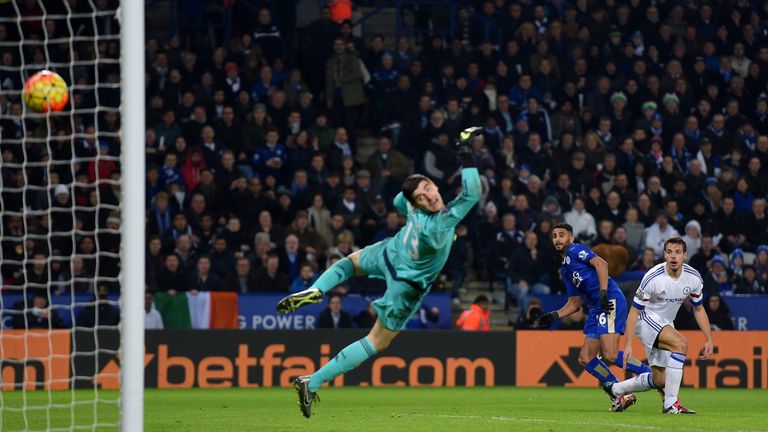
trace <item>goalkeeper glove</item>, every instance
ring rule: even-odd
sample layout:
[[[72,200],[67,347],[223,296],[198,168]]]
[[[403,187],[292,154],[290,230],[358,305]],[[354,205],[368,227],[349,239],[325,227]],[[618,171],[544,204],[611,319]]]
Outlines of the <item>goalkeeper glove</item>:
[[[559,318],[557,311],[555,311],[542,315],[534,324],[536,328],[549,328],[555,320]]]
[[[462,145],[471,146],[473,141],[474,137],[481,133],[483,127],[470,127],[460,132],[458,145]]]
[[[459,139],[456,144],[459,157],[464,168],[475,167],[474,158],[472,154],[472,143],[475,137],[481,133],[482,133],[483,127],[471,127],[466,129],[465,129],[459,133]]]
[[[606,314],[610,314],[613,310],[614,306],[610,301],[608,297],[607,290],[605,291],[601,290],[600,293],[600,304],[602,309]]]

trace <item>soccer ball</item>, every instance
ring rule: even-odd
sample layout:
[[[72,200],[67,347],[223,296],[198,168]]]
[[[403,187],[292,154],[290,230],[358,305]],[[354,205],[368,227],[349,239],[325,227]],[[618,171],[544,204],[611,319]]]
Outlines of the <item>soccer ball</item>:
[[[28,78],[24,85],[23,94],[23,99],[25,104],[30,110],[40,113],[45,113],[50,111],[57,112],[63,110],[69,99],[69,92],[67,84],[61,76],[54,72],[47,70],[42,70]]]

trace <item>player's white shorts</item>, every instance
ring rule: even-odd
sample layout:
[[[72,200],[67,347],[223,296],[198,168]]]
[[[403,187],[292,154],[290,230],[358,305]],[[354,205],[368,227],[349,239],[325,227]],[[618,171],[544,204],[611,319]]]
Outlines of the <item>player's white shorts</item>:
[[[657,338],[662,329],[668,325],[675,327],[672,322],[662,319],[658,315],[642,310],[640,312],[636,331],[636,335],[644,344],[647,356],[647,362],[649,366],[653,366],[666,367],[671,352],[654,347]]]

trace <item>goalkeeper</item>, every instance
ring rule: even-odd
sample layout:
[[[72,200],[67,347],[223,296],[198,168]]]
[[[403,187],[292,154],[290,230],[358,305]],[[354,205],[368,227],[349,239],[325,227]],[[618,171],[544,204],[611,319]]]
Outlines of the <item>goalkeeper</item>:
[[[435,183],[423,175],[413,174],[404,181],[402,191],[394,198],[394,207],[407,218],[407,224],[394,237],[383,240],[351,254],[335,263],[321,275],[311,288],[288,296],[277,303],[278,313],[290,313],[303,305],[321,302],[325,293],[353,276],[366,276],[386,279],[387,289],[382,298],[372,302],[379,316],[368,335],[344,348],[335,358],[313,374],[296,378],[294,384],[299,396],[299,405],[304,416],[309,418],[316,393],[323,384],[352,369],[385,349],[405,326],[412,314],[417,311],[430,290],[432,281],[439,275],[449,255],[456,225],[466,216],[481,196],[481,184],[478,170],[474,165],[471,149],[472,140],[483,128],[473,127],[462,131],[456,146],[462,165],[462,190],[459,196],[446,206]]]

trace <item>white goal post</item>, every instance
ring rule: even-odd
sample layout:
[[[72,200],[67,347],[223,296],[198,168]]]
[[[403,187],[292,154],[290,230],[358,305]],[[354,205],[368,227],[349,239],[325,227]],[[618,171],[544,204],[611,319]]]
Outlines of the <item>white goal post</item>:
[[[144,1],[125,0],[35,1],[0,0],[0,431],[144,430],[145,166],[145,66]],[[36,113],[22,103],[23,84],[28,77],[44,68],[60,74],[69,88],[69,104],[58,112]]]
[[[143,430],[144,357],[144,342],[145,226],[144,222],[145,190],[144,178],[145,166],[144,141],[145,121],[145,108],[144,1],[123,0],[121,5],[122,85],[122,157],[124,166],[122,178],[123,201],[122,208],[123,232],[121,308],[123,312],[121,322],[121,353],[120,420],[121,430],[127,432],[138,432]]]

